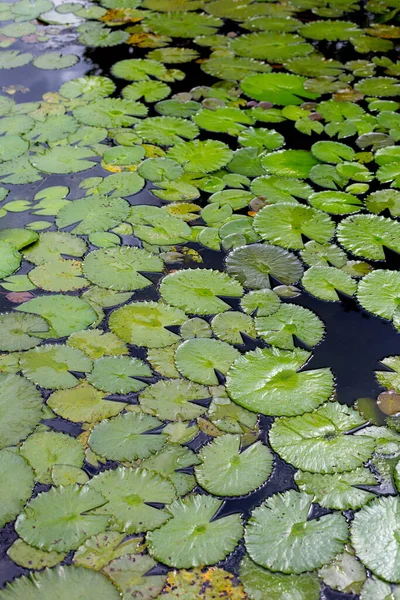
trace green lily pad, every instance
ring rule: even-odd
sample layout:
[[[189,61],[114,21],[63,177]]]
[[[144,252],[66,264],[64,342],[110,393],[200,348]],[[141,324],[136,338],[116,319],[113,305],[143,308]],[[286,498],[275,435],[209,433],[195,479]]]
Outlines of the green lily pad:
[[[33,384],[21,376],[12,374],[0,373],[0,381],[1,385],[0,400],[1,423],[0,432],[0,449],[5,448],[9,446],[14,445],[25,438],[33,431],[40,421],[42,417],[42,399],[40,394]]]
[[[169,275],[162,280],[160,287],[160,292],[163,299],[171,305],[179,308],[188,313],[201,314],[213,314],[225,311],[231,307],[219,297],[240,297],[243,292],[242,286],[236,281],[230,278],[227,274],[212,270],[198,269],[186,269]]]
[[[272,426],[270,433],[270,442],[273,449],[286,461],[303,470],[321,474],[349,471],[359,467],[370,458],[375,446],[374,439],[366,435],[348,435],[348,432],[365,423],[363,417],[353,409],[335,402],[326,404],[310,413],[294,417],[284,417],[276,421]]]
[[[17,249],[10,243],[5,241],[0,240],[0,279],[7,277],[16,271],[20,267],[21,261],[21,256]]]
[[[35,478],[32,470],[27,462],[15,452],[7,449],[0,450],[0,471],[2,479],[6,484],[2,488],[0,495],[1,499],[0,520],[1,527],[16,517],[23,508],[26,502],[30,497],[33,489]]]
[[[98,512],[106,513],[111,520],[113,529],[127,533],[133,533],[141,531],[148,531],[160,527],[170,516],[167,509],[156,508],[150,503],[164,504],[168,505],[176,498],[176,492],[174,486],[168,480],[153,472],[143,469],[131,469],[120,467],[115,470],[102,472],[91,480],[87,486],[92,491],[100,492],[108,501],[106,505],[100,508]]]
[[[270,275],[285,284],[294,284],[302,277],[303,269],[300,262],[295,255],[278,247],[264,244],[254,244],[249,246],[239,247],[229,254],[226,261],[227,272],[248,288],[255,289],[270,288]]]
[[[86,159],[96,156],[94,151],[88,148],[73,146],[57,146],[44,151],[43,154],[37,154],[30,159],[31,165],[40,171],[52,174],[64,174],[81,172],[93,167],[95,163]]]
[[[200,174],[209,173],[220,169],[229,163],[233,154],[227,145],[222,142],[211,140],[202,141],[196,140],[194,141],[181,143],[168,150],[167,157],[172,159],[181,164],[186,172]]]
[[[239,36],[233,39],[230,44],[230,47],[237,55],[252,58],[266,60],[273,63],[282,62],[294,56],[304,56],[312,52],[313,47],[301,37],[297,35],[289,33],[271,32],[257,32]]]
[[[306,573],[298,575],[289,575],[281,573],[274,573],[263,568],[255,563],[246,555],[240,565],[240,578],[249,597],[255,600],[262,600],[264,594],[268,594],[268,600],[282,600],[282,594],[286,594],[287,600],[319,600],[320,596],[320,582],[316,575],[312,573]]]
[[[173,380],[162,380],[150,386],[140,394],[139,399],[141,408],[146,412],[163,420],[185,420],[189,421],[198,417],[205,412],[205,407],[195,403],[192,401],[204,400],[209,397],[209,393],[206,387],[191,382],[183,379],[175,379]]]
[[[26,65],[31,62],[33,58],[33,54],[29,53],[28,52],[24,53],[19,50],[4,50],[0,52],[0,69],[11,69],[19,67]]]
[[[114,334],[110,332],[104,332],[97,329],[71,333],[67,341],[67,345],[81,350],[92,359],[98,359],[104,356],[114,356],[123,355],[128,353],[128,349],[125,343],[123,342]]]
[[[208,445],[203,447],[199,453],[200,465],[195,467],[195,473],[198,483],[211,494],[221,496],[238,496],[246,494],[260,486],[267,480],[272,470],[272,456],[267,447],[258,442],[240,451],[240,436],[228,434],[217,438]],[[215,473],[218,473],[218,479],[215,478]]]
[[[28,150],[29,146],[29,142],[23,139],[17,135],[6,135],[0,139],[0,162],[11,160],[20,156]]]
[[[196,454],[186,446],[181,446],[178,444],[166,444],[163,449],[158,452],[154,455],[146,459],[142,464],[144,468],[157,473],[170,480],[176,489],[180,497],[191,491],[196,486],[196,481],[193,475],[180,471],[180,469],[186,469],[200,462]]]
[[[92,368],[92,362],[81,350],[64,345],[46,345],[29,350],[21,355],[20,362],[20,366],[24,376],[34,383],[44,388],[55,389],[60,389],[71,388],[77,385],[78,380],[70,371],[88,373]]]
[[[50,331],[37,336],[47,338],[58,338],[70,335],[72,332],[82,330],[96,321],[96,314],[92,307],[85,301],[78,297],[63,295],[54,295],[35,298],[18,306],[16,310],[28,313],[36,314],[41,316],[50,324]]]
[[[248,314],[260,316],[267,316],[275,312],[279,308],[280,302],[279,296],[276,293],[269,289],[263,289],[261,290],[253,291],[246,294],[241,300],[241,307],[244,312]]]
[[[391,219],[375,215],[356,215],[346,219],[339,224],[337,233],[339,242],[344,246],[344,248],[356,256],[377,260],[385,260],[384,246],[400,253],[400,224]]]
[[[291,490],[281,494],[276,494],[266,501],[260,507],[255,509],[246,527],[245,542],[247,550],[251,558],[258,564],[273,571],[297,574],[313,570],[332,560],[343,548],[348,536],[347,524],[345,518],[338,513],[325,515],[316,519],[308,519],[311,506],[311,497],[305,494]]]
[[[357,554],[367,568],[380,577],[388,581],[400,583],[400,568],[398,554],[399,543],[396,534],[398,526],[400,506],[398,497],[386,497],[377,499],[369,505],[362,508],[356,514],[351,527],[351,540]],[[393,548],[393,553],[388,554],[387,547]]]
[[[295,346],[293,336],[295,336],[310,348],[320,343],[323,338],[325,329],[322,321],[310,310],[294,304],[281,304],[277,311],[271,315],[267,316],[256,317],[255,325],[258,335],[268,343],[279,348],[293,350]]]
[[[47,567],[54,567],[65,559],[67,553],[49,552],[44,551],[29,545],[18,537],[9,549],[8,548],[7,554],[13,562],[27,569],[41,570]]]
[[[156,559],[165,564],[180,568],[188,568],[202,565],[213,564],[225,558],[235,547],[242,534],[243,529],[238,514],[234,514],[211,521],[223,503],[217,499],[202,495],[193,495],[181,500],[177,500],[167,509],[171,519],[160,528],[147,535],[150,554]]]
[[[142,538],[138,537],[131,537],[125,540],[126,535],[118,532],[108,531],[107,532],[95,535],[87,540],[83,545],[78,548],[74,554],[73,564],[97,571],[99,571],[109,564],[113,560],[127,554],[137,554],[142,542]]]
[[[175,355],[175,361],[178,371],[185,377],[195,382],[207,385],[218,385],[219,381],[215,372],[216,370],[225,375],[228,371],[232,364],[239,355],[238,351],[228,343],[213,339],[201,338],[184,341],[177,349]]]
[[[113,65],[112,70],[113,75],[117,77],[131,81],[137,81],[146,80],[152,77],[159,79],[163,79],[166,74],[166,67],[161,63],[155,60],[143,59],[128,59],[117,62]]]
[[[141,249],[125,246],[120,248],[108,248],[95,251],[88,254],[83,263],[83,269],[86,277],[95,284],[105,288],[110,288],[119,291],[125,291],[141,289],[152,284],[146,277],[140,274],[140,272],[162,272],[163,268],[163,262],[157,257]]]
[[[89,488],[81,488],[77,486],[68,486],[66,487],[53,488],[49,491],[41,493],[33,499],[19,516],[15,526],[18,533],[23,540],[29,544],[44,550],[61,552],[76,548],[84,542],[86,538],[105,530],[110,517],[102,511],[106,501],[103,495]],[[100,514],[92,514],[95,508],[100,508]]]
[[[363,277],[359,285],[357,295],[359,301],[363,308],[370,312],[386,319],[394,321],[396,328],[400,327],[399,318],[400,275],[397,271],[381,270],[376,270]]]
[[[312,496],[314,502],[318,502],[322,507],[337,510],[346,510],[359,508],[375,497],[373,493],[355,486],[372,486],[377,485],[377,480],[371,471],[363,467],[359,467],[352,471],[343,473],[323,474],[298,471],[295,476],[295,481],[300,490]]]
[[[357,283],[350,275],[343,271],[334,267],[326,266],[313,266],[307,270],[302,279],[302,285],[309,293],[324,300],[333,301],[339,301],[338,291],[351,296],[354,294],[357,288]]]
[[[40,265],[31,270],[28,275],[31,282],[37,287],[48,291],[57,292],[72,291],[81,289],[87,286],[88,282],[83,276],[82,267],[80,261],[66,260],[52,260],[51,262]]]
[[[59,93],[64,97],[70,100],[79,98],[89,102],[112,94],[115,89],[115,85],[110,78],[99,76],[84,76],[79,78],[64,82],[59,89]]]
[[[302,26],[300,30],[301,35],[305,37],[317,40],[326,40],[330,41],[347,40],[355,36],[359,35],[360,31],[357,25],[350,21],[342,21],[323,20],[319,21],[313,21]]]
[[[79,62],[79,57],[73,54],[66,54],[64,55],[58,52],[49,52],[40,55],[33,60],[33,65],[40,69],[51,70],[55,70],[64,69],[72,67]]]
[[[110,460],[129,461],[146,458],[161,449],[165,443],[166,438],[163,434],[145,433],[151,430],[158,428],[162,423],[154,417],[140,413],[127,413],[129,414],[120,415],[108,421],[104,421],[95,427],[89,439],[89,445],[95,453]]]
[[[111,331],[124,341],[131,344],[153,348],[168,346],[173,344],[179,340],[179,336],[165,328],[175,325],[181,325],[187,318],[185,313],[180,309],[159,303],[153,302],[135,302],[114,311],[110,316],[109,323]]]
[[[81,468],[84,460],[84,452],[81,443],[74,438],[64,433],[52,431],[35,432],[27,438],[20,448],[20,453],[26,460],[34,470],[35,479],[41,483],[51,483],[51,471],[54,465],[69,465]]]
[[[269,415],[296,415],[317,407],[330,397],[334,389],[333,376],[330,369],[326,368],[297,372],[310,356],[307,352],[300,350],[292,352],[268,348],[249,352],[237,359],[227,374],[227,390],[232,400],[249,410]]]
[[[356,83],[354,87],[358,91],[364,94],[373,95],[379,97],[390,97],[398,95],[400,88],[398,80],[392,77],[371,77],[369,78],[363,79]]]
[[[348,214],[360,211],[364,207],[362,200],[351,194],[337,191],[324,191],[322,192],[318,192],[310,195],[308,199],[309,204],[315,208],[322,210],[331,214],[338,215]]]
[[[129,555],[114,559],[103,570],[116,587],[124,596],[129,597],[145,598],[149,599],[154,598],[160,593],[166,580],[166,574],[148,574],[157,564],[149,555],[139,555],[135,556]]]
[[[127,202],[121,198],[102,196],[90,196],[71,202],[58,213],[56,221],[59,228],[70,227],[68,226],[75,225],[73,229],[75,234],[87,234],[100,231],[105,231],[118,225],[128,214],[129,210],[129,206]]]
[[[303,103],[306,98],[312,100],[318,98],[318,94],[309,91],[303,86],[307,79],[298,75],[282,73],[265,73],[261,74],[252,74],[245,78],[241,83],[241,88],[246,95],[259,101],[268,101],[276,104],[285,106],[292,105],[299,105]],[[269,38],[269,34],[263,34],[265,35]],[[306,43],[305,46],[310,46]]]
[[[218,314],[212,319],[211,323],[212,331],[217,338],[231,344],[243,344],[242,333],[254,338],[256,337],[256,333],[253,320],[250,315],[246,315],[239,311],[230,311]],[[207,338],[212,336],[203,336]]]
[[[341,591],[348,594],[358,594],[367,578],[366,570],[357,558],[351,552],[346,550],[345,552],[337,556],[332,563],[321,568],[318,573],[326,585],[333,589]]]
[[[147,143],[155,143],[164,146],[170,146],[184,142],[187,139],[191,140],[199,135],[199,131],[195,124],[182,118],[167,116],[158,116],[146,119],[135,126],[134,132]]]
[[[341,268],[345,266],[347,262],[347,255],[340,247],[334,244],[325,243],[324,245],[314,241],[310,241],[305,244],[304,248],[300,253],[302,260],[309,266],[332,266],[337,268]]]
[[[41,343],[43,340],[34,334],[48,332],[49,327],[46,321],[38,316],[17,313],[6,313],[0,314],[0,350],[11,352],[30,349]]]
[[[130,100],[115,98],[96,99],[92,104],[80,106],[73,110],[73,115],[77,120],[85,125],[110,128],[113,127],[128,127],[138,121],[136,117],[144,117],[147,113],[147,108],[141,103]]]
[[[239,135],[242,130],[244,130],[246,125],[250,125],[254,122],[251,116],[238,108],[232,107],[217,107],[215,110],[203,109],[191,118],[198,126],[205,130],[220,133],[226,133],[233,136]]]
[[[230,56],[226,57],[222,56],[220,57],[213,57],[204,62],[201,66],[202,70],[209,75],[225,80],[240,81],[249,75],[254,73],[261,72],[270,72],[270,66],[250,58]]]
[[[104,575],[84,568],[80,568],[72,566],[63,566],[56,569],[49,569],[37,574],[32,577],[22,577],[14,581],[5,588],[0,594],[1,600],[24,600],[28,598],[32,600],[42,600],[47,597],[57,597],[61,600],[67,600],[72,597],[78,600],[80,595],[85,594],[86,600],[119,600],[120,594],[110,581]]]
[[[96,423],[104,419],[117,415],[126,407],[125,403],[107,400],[105,394],[95,388],[85,381],[81,381],[74,389],[61,390],[54,392],[49,398],[47,402],[48,406],[58,415],[64,418],[77,423],[83,422]]]
[[[280,150],[266,155],[261,159],[261,164],[265,171],[273,175],[303,179],[308,177],[312,168],[319,163],[317,159],[309,152],[302,150]]]
[[[95,387],[105,392],[116,394],[127,394],[131,392],[136,392],[146,387],[147,384],[134,377],[152,377],[151,369],[142,361],[136,358],[111,356],[97,359],[93,365],[93,369],[88,377],[88,381]]]

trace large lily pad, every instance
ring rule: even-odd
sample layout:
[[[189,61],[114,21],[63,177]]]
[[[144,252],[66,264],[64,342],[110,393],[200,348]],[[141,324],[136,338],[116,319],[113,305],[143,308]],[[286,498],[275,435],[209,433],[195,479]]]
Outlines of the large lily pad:
[[[336,403],[327,403],[313,412],[295,417],[284,417],[276,421],[272,426],[270,433],[270,442],[273,448],[284,460],[305,471],[316,473],[330,473],[350,471],[360,466],[371,457],[375,444],[374,438],[364,435],[348,435],[350,431],[365,423],[363,417],[352,408]]]
[[[72,388],[78,384],[78,380],[72,372],[80,372],[85,373],[91,371],[92,367],[92,362],[81,350],[63,345],[45,345],[28,351],[21,356],[20,363],[21,369],[24,375],[34,383],[44,388],[55,389],[59,389]]]
[[[330,397],[334,389],[333,376],[329,368],[309,370],[297,372],[310,357],[309,353],[298,349],[293,352],[267,348],[253,351],[239,357],[228,372],[227,379],[227,389],[230,396],[236,403],[252,411],[268,415],[298,415],[317,407]]]
[[[238,513],[217,519],[213,519],[222,504],[218,499],[202,495],[191,495],[182,500],[177,500],[167,509],[171,519],[160,528],[148,534],[149,552],[153,557],[167,565],[182,568],[188,568],[202,565],[213,564],[225,558],[235,547],[242,534],[243,530]]]
[[[4,313],[0,314],[0,349],[9,352],[32,349],[43,341],[35,334],[42,334],[48,331],[49,327],[47,322],[39,316],[12,312],[14,313]]]
[[[338,239],[344,248],[356,256],[376,260],[385,260],[384,246],[396,252],[400,253],[400,224],[393,220],[381,216],[373,215],[357,215],[349,217],[340,223],[338,227]]]
[[[312,347],[320,343],[324,335],[324,324],[312,311],[294,304],[283,304],[272,315],[256,318],[255,325],[258,335],[268,343],[279,348],[293,350],[295,346],[294,343],[294,336],[309,347]]]
[[[263,101],[268,101],[280,105],[299,105],[306,99],[315,99],[319,95],[309,91],[303,86],[307,79],[301,76],[281,73],[267,73],[265,74],[252,74],[245,78],[241,83],[241,87],[245,94],[256,100]]]
[[[129,206],[127,202],[121,198],[102,196],[90,196],[71,202],[58,213],[56,222],[59,228],[69,227],[74,224],[73,230],[75,234],[88,234],[100,231],[105,231],[118,225],[128,214],[129,210]]]
[[[399,272],[386,270],[377,270],[363,277],[359,285],[357,296],[360,303],[365,309],[372,313],[389,320],[393,320],[397,329],[400,325],[399,314],[400,276]]]
[[[245,537],[246,548],[251,558],[258,564],[273,571],[279,571],[285,573],[301,573],[314,570],[333,559],[343,548],[348,536],[347,524],[345,518],[338,513],[325,515],[317,519],[309,519],[311,504],[311,499],[308,495],[291,490],[282,494],[275,494],[262,505],[254,510],[246,528]]]
[[[0,373],[0,381],[1,385],[0,396],[0,448],[5,448],[8,446],[15,445],[29,435],[39,423],[42,417],[42,399],[40,394],[33,384],[19,375]]]

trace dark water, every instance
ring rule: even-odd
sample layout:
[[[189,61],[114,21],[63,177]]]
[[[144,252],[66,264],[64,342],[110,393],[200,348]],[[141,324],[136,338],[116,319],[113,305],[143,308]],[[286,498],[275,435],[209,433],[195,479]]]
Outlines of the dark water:
[[[354,300],[345,300],[339,303],[323,302],[304,292],[290,301],[312,309],[326,324],[326,337],[313,351],[313,355],[305,369],[331,366],[336,378],[336,388],[338,401],[351,405],[359,397],[375,398],[381,391],[373,373],[379,366],[379,360],[386,356],[400,353],[400,337],[390,323],[366,313]],[[18,92],[12,97],[18,102],[39,101],[44,93],[57,91],[63,82],[86,74],[110,76],[110,66],[119,60],[130,57],[140,58],[147,50],[133,49],[125,45],[116,48],[96,49],[85,49],[74,42],[75,37],[72,30],[59,37],[57,44],[40,44],[40,52],[65,48],[70,52],[81,56],[81,61],[74,67],[60,71],[42,71],[30,65],[13,70],[1,70],[0,85],[3,89],[14,85],[22,85],[30,89],[25,93]],[[264,486],[243,498],[228,499],[219,515],[241,512],[246,519],[251,510],[265,499],[278,491],[282,492],[293,487],[294,468],[275,455],[275,464],[273,474]],[[31,198],[43,188],[52,185],[65,185],[69,187],[73,198],[84,195],[78,186],[80,181],[89,176],[104,175],[104,171],[98,165],[81,175],[51,176],[34,184],[12,187],[7,200]],[[11,523],[0,531],[0,586],[28,571],[14,564],[6,555],[7,550],[17,537]],[[180,64],[179,68],[187,72],[186,80],[174,84],[174,92],[185,91],[196,85],[205,85],[216,82],[201,71],[197,65]],[[223,268],[225,254],[212,251],[193,244],[205,260],[202,267],[219,269]],[[9,213],[1,222],[2,227],[22,227],[28,220],[28,213]],[[80,434],[80,426],[57,418],[48,423],[53,428],[75,436]],[[296,132],[296,140],[285,134],[289,147],[308,149],[316,139]],[[133,204],[145,204],[162,205],[146,188],[128,200]],[[243,545],[239,547],[222,565],[237,574],[238,564],[244,553]],[[322,597],[328,600],[352,600],[355,596],[325,589]],[[132,299],[157,299],[154,286],[151,291],[137,292]],[[260,417],[261,436],[265,440],[272,418]],[[5,312],[12,309],[14,305],[7,301],[3,291],[0,295],[0,311]],[[12,47],[25,51],[36,52],[31,44],[20,42]],[[341,50],[347,60],[352,60],[354,51],[343,43]],[[383,268],[400,269],[400,257],[395,258]],[[117,85],[116,96],[125,83],[114,79]],[[284,134],[286,123],[273,126]],[[142,349],[132,349],[132,355],[143,356]],[[36,486],[35,493],[44,490],[47,486]],[[135,240],[124,239],[125,243],[135,244]],[[324,48],[325,56],[329,55],[329,47]],[[85,466],[88,472],[93,472],[93,467]],[[50,216],[39,219],[52,221]],[[227,22],[226,31],[232,30]],[[25,272],[30,268],[24,264]],[[246,349],[252,349],[251,343]],[[230,141],[221,136],[225,142]]]

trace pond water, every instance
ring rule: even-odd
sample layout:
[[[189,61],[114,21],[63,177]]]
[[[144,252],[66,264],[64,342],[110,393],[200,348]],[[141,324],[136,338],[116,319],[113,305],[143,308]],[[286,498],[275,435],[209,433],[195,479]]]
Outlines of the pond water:
[[[397,45],[400,34],[397,0],[370,0],[366,3],[317,0],[254,2],[243,0],[113,0],[62,2],[20,0],[0,3],[0,474],[0,600],[152,598],[275,600],[395,600],[400,597],[400,466],[400,221],[400,129]]]

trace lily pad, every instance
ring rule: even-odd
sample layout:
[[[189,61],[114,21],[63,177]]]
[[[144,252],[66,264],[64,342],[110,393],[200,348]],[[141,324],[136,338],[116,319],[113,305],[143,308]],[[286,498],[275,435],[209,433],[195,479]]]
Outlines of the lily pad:
[[[213,564],[225,558],[235,547],[242,535],[243,528],[240,521],[240,517],[237,513],[217,519],[213,519],[223,502],[209,496],[199,495],[191,495],[182,500],[177,500],[167,509],[171,519],[160,528],[148,534],[147,537],[150,553],[154,558],[167,565],[180,568],[188,568],[202,565]]]
[[[0,350],[11,352],[31,349],[41,343],[43,340],[35,335],[39,333],[42,334],[48,331],[49,327],[46,321],[42,318],[38,316],[26,314],[21,314],[13,312],[0,314]]]
[[[84,452],[81,443],[74,438],[64,433],[52,431],[46,431],[42,432],[36,432],[29,436],[22,445],[19,452],[23,456],[33,469],[35,474],[35,479],[41,483],[51,483],[51,471],[54,465],[69,465],[82,468],[84,459]]]
[[[2,487],[0,495],[1,499],[0,520],[1,527],[16,517],[23,508],[26,502],[31,495],[35,480],[33,472],[28,463],[20,456],[16,452],[6,449],[0,450],[0,471],[2,479],[7,484]]]
[[[37,154],[30,159],[31,165],[40,171],[51,174],[64,174],[81,172],[93,167],[95,163],[86,159],[96,156],[95,152],[89,148],[74,146],[57,146],[44,151],[42,154]]]
[[[97,127],[128,127],[138,121],[136,117],[144,117],[147,113],[147,108],[141,103],[130,100],[115,98],[104,98],[96,101],[88,105],[84,105],[80,106],[73,111],[73,116],[80,122],[86,125]]]
[[[198,483],[211,494],[221,496],[238,496],[246,494],[254,490],[265,482],[271,473],[272,469],[272,456],[267,447],[258,442],[241,451],[240,436],[228,434],[217,438],[208,445],[203,447],[199,453],[200,465],[195,467],[195,473]],[[215,473],[218,473],[218,479],[215,478]]]
[[[73,54],[62,54],[58,52],[49,52],[40,55],[33,60],[33,64],[36,68],[48,70],[55,70],[64,69],[72,67],[79,62],[79,57]]]
[[[294,284],[300,279],[303,273],[303,269],[300,262],[295,255],[278,247],[264,244],[255,244],[237,248],[229,254],[226,261],[227,272],[248,288],[255,289],[269,288],[271,284],[270,281],[270,275],[284,284]]]
[[[298,349],[292,352],[282,350],[265,348],[249,352],[237,359],[227,374],[227,390],[231,399],[248,410],[268,415],[298,415],[318,406],[330,397],[334,389],[333,376],[329,368],[324,368],[297,372],[309,358],[310,353]]]
[[[42,399],[40,394],[33,384],[21,376],[12,374],[0,373],[0,381],[1,385],[0,398],[1,428],[0,426],[0,449],[17,444],[31,433],[39,423],[42,417]]]
[[[16,271],[20,267],[21,261],[21,256],[17,249],[10,243],[5,241],[0,240],[0,279],[7,277]]]
[[[134,377],[152,377],[151,369],[142,361],[136,358],[111,356],[100,358],[94,362],[92,371],[88,377],[88,381],[97,388],[106,392],[116,394],[127,394],[131,392],[136,392],[144,388],[147,384]]]
[[[176,145],[168,151],[167,156],[182,165],[185,171],[190,173],[203,174],[215,171],[227,165],[232,158],[233,154],[227,145],[222,142],[211,140],[202,141],[196,140],[194,141],[181,143]]]
[[[261,74],[252,74],[245,78],[241,83],[241,88],[246,95],[259,101],[268,101],[276,104],[285,106],[290,105],[299,105],[306,99],[316,99],[319,95],[307,90],[304,86],[307,79],[298,75],[282,73],[265,73]],[[268,37],[270,34],[263,34]]]
[[[149,599],[154,598],[159,594],[164,586],[166,578],[166,574],[148,574],[157,564],[149,555],[125,556],[112,560],[103,570],[116,587],[124,596]]]
[[[330,514],[318,518],[308,519],[311,507],[311,497],[305,494],[291,490],[281,494],[276,494],[254,510],[246,528],[245,537],[246,548],[251,558],[258,564],[273,571],[297,574],[313,570],[332,560],[343,548],[348,536],[347,524],[345,518],[338,513]]]
[[[83,545],[78,548],[74,554],[73,563],[79,566],[99,571],[109,564],[113,560],[127,554],[137,554],[140,548],[143,539],[139,537],[131,537],[127,539],[125,534],[112,531],[108,531],[89,538]]]
[[[191,140],[199,135],[199,131],[195,124],[182,118],[166,116],[149,117],[135,126],[134,132],[147,143],[155,143],[164,146],[170,146],[184,142],[187,139]]]
[[[250,315],[246,315],[239,311],[229,311],[224,313],[220,313],[213,318],[211,322],[212,331],[217,338],[231,344],[243,344],[243,340],[242,333],[254,338],[256,337],[256,333],[253,320]],[[211,336],[203,336],[207,338]]]
[[[187,447],[176,444],[166,444],[163,449],[158,452],[154,455],[146,459],[141,465],[148,470],[154,471],[159,474],[168,479],[172,482],[180,496],[184,495],[193,489],[196,485],[196,481],[193,475],[182,471],[181,470],[192,466],[199,463],[199,459],[195,453]]]
[[[209,393],[206,387],[191,382],[183,379],[175,379],[173,380],[162,380],[150,386],[140,394],[139,399],[140,405],[144,411],[163,420],[183,420],[188,421],[199,417],[205,410],[204,406],[197,404],[192,401],[204,400],[209,397]]]
[[[219,381],[216,372],[217,371],[225,375],[228,371],[232,364],[239,355],[238,351],[228,343],[217,340],[204,338],[198,338],[185,341],[177,349],[175,355],[175,361],[178,371],[185,377],[195,382],[208,385],[218,385]]]
[[[308,199],[309,204],[315,208],[322,210],[331,214],[338,215],[349,214],[360,211],[363,207],[363,203],[361,199],[351,194],[337,191],[325,191],[319,192],[310,195]]]
[[[67,553],[47,552],[26,544],[22,539],[17,538],[10,548],[8,549],[7,554],[13,562],[27,569],[41,570],[47,567],[54,567],[65,559]]]
[[[372,313],[389,320],[393,320],[397,329],[400,325],[399,318],[400,273],[395,271],[383,270],[376,270],[364,277],[359,284],[357,296],[359,301],[363,308]]]
[[[128,214],[129,210],[129,206],[127,202],[121,198],[104,196],[89,196],[69,203],[68,205],[61,209],[57,216],[56,223],[59,228],[69,227],[74,224],[73,230],[75,234],[88,234],[100,231],[105,231],[118,225]]]
[[[189,570],[180,569],[168,572],[167,583],[159,599],[172,600],[183,600],[188,597],[188,594],[206,600],[220,600],[227,597],[231,600],[243,600],[244,596],[244,592],[243,587],[237,578],[229,572],[217,567],[212,567],[208,568],[196,568]]]
[[[169,275],[162,280],[160,287],[160,292],[163,299],[171,305],[179,308],[188,313],[201,314],[213,314],[225,311],[231,307],[220,297],[232,297],[236,298],[241,296],[243,292],[242,286],[236,281],[230,278],[227,274],[212,270],[200,269],[186,269]]]
[[[339,242],[344,246],[344,248],[356,256],[377,260],[385,260],[384,246],[396,252],[400,253],[400,224],[391,219],[375,215],[355,215],[346,219],[339,224],[337,233]]]
[[[91,479],[87,487],[91,490],[95,490],[96,494],[100,492],[108,501],[106,505],[100,508],[100,512],[106,513],[111,520],[111,524],[115,530],[127,533],[132,533],[151,530],[159,527],[171,517],[166,509],[156,508],[150,504],[169,504],[176,498],[176,492],[174,486],[168,480],[153,472],[143,469],[131,469],[120,467],[115,470],[103,472]]]
[[[101,511],[107,500],[100,493],[88,488],[80,488],[76,486],[68,486],[66,487],[53,488],[49,491],[41,493],[32,500],[18,517],[15,527],[21,538],[27,543],[44,550],[61,552],[78,548],[87,538],[106,529],[110,516]],[[100,508],[100,514],[92,514],[95,508]]]
[[[33,577],[22,577],[7,585],[6,589],[0,592],[0,596],[1,600],[23,600],[29,598],[32,600],[43,600],[46,596],[51,597],[57,597],[61,600],[67,600],[72,597],[78,599],[80,594],[84,593],[86,600],[119,600],[120,594],[110,581],[103,575],[87,569],[70,566],[63,566],[56,569],[49,569],[34,575]]]
[[[40,347],[29,350],[21,355],[20,362],[21,369],[25,377],[44,388],[55,389],[62,389],[75,387],[78,383],[78,379],[71,372],[80,372],[85,373],[91,371],[92,367],[92,361],[80,350],[64,345],[51,345],[47,344]]]
[[[320,343],[323,338],[325,329],[322,321],[310,310],[294,304],[281,304],[277,311],[270,316],[256,317],[255,325],[258,335],[268,343],[276,347],[290,350],[294,350],[294,336],[310,348]]]
[[[62,258],[62,254],[78,258],[82,257],[85,253],[87,249],[87,245],[83,239],[69,233],[63,232],[51,232],[41,233],[38,241],[29,247],[23,250],[23,255],[25,259],[36,265],[42,265],[52,261],[56,261]]]
[[[60,390],[53,393],[49,398],[47,404],[56,414],[64,418],[77,423],[83,422],[96,423],[104,419],[117,415],[126,407],[125,403],[107,400],[103,392],[96,389],[85,381],[83,381],[71,390]]]
[[[97,285],[119,291],[125,291],[141,289],[152,284],[146,277],[140,274],[140,272],[150,272],[148,273],[161,272],[163,269],[163,262],[157,257],[141,249],[127,246],[119,248],[108,248],[95,251],[88,254],[83,263],[83,269],[86,276],[91,281]]]
[[[339,301],[338,291],[351,296],[355,293],[357,286],[356,282],[350,275],[343,271],[334,267],[326,266],[313,266],[307,270],[302,279],[302,284],[309,293],[324,300],[333,301]]]
[[[149,433],[145,433],[151,430],[158,428],[162,423],[154,417],[140,413],[127,413],[129,414],[120,415],[108,421],[104,421],[95,427],[89,439],[89,445],[95,453],[110,460],[129,461],[146,458],[161,449],[165,443],[166,438],[163,434]]]
[[[131,344],[153,348],[168,346],[173,344],[179,340],[179,336],[166,328],[176,325],[181,325],[187,318],[185,313],[180,309],[159,303],[153,302],[134,302],[114,311],[110,316],[109,323],[111,331],[124,341]]]
[[[284,417],[276,421],[272,426],[270,433],[270,442],[273,449],[286,461],[303,470],[315,473],[341,473],[345,471],[350,471],[360,466],[371,457],[375,444],[374,438],[364,435],[348,435],[350,431],[365,423],[363,417],[353,409],[335,402],[326,404],[311,413],[295,417]]]

